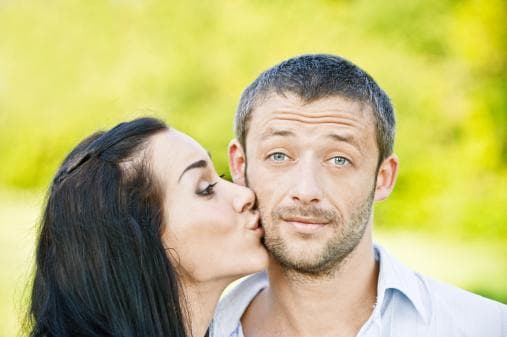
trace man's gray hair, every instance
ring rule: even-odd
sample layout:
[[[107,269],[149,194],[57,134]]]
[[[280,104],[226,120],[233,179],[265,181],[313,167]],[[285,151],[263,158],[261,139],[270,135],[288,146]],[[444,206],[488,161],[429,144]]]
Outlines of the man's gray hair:
[[[265,71],[252,83],[242,93],[235,117],[235,134],[241,145],[246,149],[246,136],[248,132],[252,111],[258,106],[272,93],[281,95],[291,93],[296,95],[307,103],[326,97],[337,96],[368,104],[372,109],[375,121],[377,142],[379,150],[379,164],[392,153],[393,149],[395,130],[395,119],[393,107],[388,96],[378,85],[369,74],[349,61],[338,56],[322,54],[298,56],[287,60]]]

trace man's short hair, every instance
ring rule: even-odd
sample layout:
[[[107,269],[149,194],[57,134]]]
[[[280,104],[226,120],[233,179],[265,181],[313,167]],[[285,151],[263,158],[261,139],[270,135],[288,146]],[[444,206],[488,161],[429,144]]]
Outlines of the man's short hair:
[[[271,94],[284,95],[289,92],[296,95],[307,103],[326,97],[339,96],[356,101],[367,104],[371,107],[374,117],[376,129],[376,137],[379,150],[379,163],[392,154],[395,130],[395,119],[393,107],[388,96],[378,85],[369,74],[349,61],[339,56],[323,54],[302,55],[284,61],[260,74],[258,78],[245,89],[241,96],[235,117],[235,130],[236,136],[241,145],[246,149],[246,136],[248,132],[252,111],[259,105]]]

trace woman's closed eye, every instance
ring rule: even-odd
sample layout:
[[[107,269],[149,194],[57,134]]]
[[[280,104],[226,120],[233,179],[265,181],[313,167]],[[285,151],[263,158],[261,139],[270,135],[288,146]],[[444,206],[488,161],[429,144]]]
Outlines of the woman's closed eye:
[[[218,184],[218,180],[217,182],[209,184],[203,189],[197,191],[196,194],[200,196],[210,196],[214,194],[215,194],[215,192],[214,187]],[[218,177],[222,179],[225,177],[225,174],[222,174]]]
[[[215,192],[214,188],[217,184],[219,182],[215,182],[215,183],[208,184],[205,188],[197,191],[196,194],[200,196],[210,196],[214,194]]]

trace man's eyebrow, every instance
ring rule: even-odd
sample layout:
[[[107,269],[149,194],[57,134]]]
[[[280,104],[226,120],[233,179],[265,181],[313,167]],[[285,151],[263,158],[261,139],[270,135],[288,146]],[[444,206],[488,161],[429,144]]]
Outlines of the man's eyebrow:
[[[331,133],[332,134],[328,134],[326,138],[341,142],[346,142],[356,146],[360,146],[359,145],[354,136],[349,134],[345,134]]]
[[[292,131],[288,130],[278,129],[269,128],[261,134],[262,139],[275,136],[287,137],[288,136],[295,137],[295,135]]]
[[[207,166],[207,161],[205,160],[199,160],[194,162],[185,168],[181,174],[178,180],[179,183],[181,179],[184,174],[185,173],[190,170],[192,169],[199,168],[206,168]]]

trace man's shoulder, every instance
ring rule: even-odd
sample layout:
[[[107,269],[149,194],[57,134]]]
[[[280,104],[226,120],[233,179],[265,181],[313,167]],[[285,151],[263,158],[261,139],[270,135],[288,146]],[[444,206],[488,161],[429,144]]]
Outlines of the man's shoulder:
[[[458,311],[465,317],[473,314],[477,319],[477,315],[491,318],[493,313],[507,312],[507,305],[501,303],[447,283],[436,280],[426,276],[419,276],[424,278],[426,286],[435,306],[439,306],[444,310]]]
[[[406,313],[408,303],[419,313],[422,320],[416,320],[431,331],[463,331],[463,336],[478,336],[482,335],[495,336],[507,336],[507,305],[494,301],[453,285],[436,280],[428,276],[416,272],[405,266],[395,258],[391,256],[381,247],[377,247],[381,260],[381,281],[384,285],[378,290],[389,289],[395,289],[395,300],[388,305],[397,315],[394,324],[406,324],[401,318],[400,313]]]
[[[460,331],[466,336],[507,336],[507,305],[501,303],[446,283],[432,279],[428,277],[424,277],[428,292],[431,299],[431,304],[432,320],[436,327],[450,326],[455,331]]]
[[[211,327],[211,336],[234,336],[234,332],[238,329],[241,318],[251,302],[261,290],[268,286],[268,278],[266,272],[260,272],[249,276],[241,280],[224,295],[217,306]]]
[[[376,245],[376,249],[379,253],[381,257],[381,277],[384,281],[384,286],[402,290],[409,295],[417,293],[423,298],[429,298],[431,301],[442,302],[458,305],[475,305],[491,307],[507,307],[503,304],[481,296],[453,285],[433,279],[433,278],[415,271],[407,267],[397,259],[390,255],[383,247]],[[427,300],[423,300],[425,305],[432,305]]]

